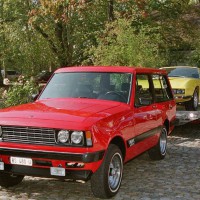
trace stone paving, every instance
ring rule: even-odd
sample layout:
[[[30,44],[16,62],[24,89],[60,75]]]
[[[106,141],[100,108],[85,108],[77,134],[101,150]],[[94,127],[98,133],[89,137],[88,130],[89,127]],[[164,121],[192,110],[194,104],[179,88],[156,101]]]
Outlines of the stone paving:
[[[200,200],[200,124],[198,125],[186,125],[179,127],[177,127],[169,138],[167,155],[165,159],[161,161],[151,161],[146,153],[127,163],[124,168],[124,175],[122,184],[119,193],[112,199],[117,200],[130,200],[128,199],[137,200],[159,200]],[[0,200],[58,200],[91,200],[95,199],[90,190],[90,181],[84,184],[83,183],[67,182],[61,182],[54,179],[34,178],[26,177],[21,184],[9,189],[4,189],[0,187]]]

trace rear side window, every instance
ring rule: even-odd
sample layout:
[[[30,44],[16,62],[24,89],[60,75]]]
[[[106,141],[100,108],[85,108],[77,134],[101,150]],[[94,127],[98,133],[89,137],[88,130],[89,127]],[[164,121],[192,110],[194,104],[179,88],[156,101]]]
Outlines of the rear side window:
[[[137,75],[136,76],[136,83],[135,100],[135,105],[136,107],[145,106],[152,104],[153,100],[153,95],[151,91],[150,76],[147,74],[139,74]]]
[[[152,77],[154,89],[155,97],[155,102],[161,102],[166,101],[174,98],[173,97],[173,96],[169,85],[167,80],[165,76],[161,75],[153,75]]]

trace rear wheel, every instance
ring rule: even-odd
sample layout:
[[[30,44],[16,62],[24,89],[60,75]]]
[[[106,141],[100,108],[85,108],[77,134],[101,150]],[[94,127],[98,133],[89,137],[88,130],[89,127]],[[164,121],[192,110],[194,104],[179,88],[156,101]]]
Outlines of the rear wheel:
[[[5,188],[14,186],[22,182],[22,181],[24,177],[23,175],[17,175],[9,174],[1,172],[0,175],[0,186],[5,187]]]
[[[99,169],[92,175],[91,180],[91,188],[94,195],[95,196],[101,198],[108,198],[114,196],[118,191],[120,187],[122,178],[123,168],[123,161],[122,154],[120,150],[116,145],[112,144],[109,147],[104,159]]]
[[[159,140],[156,146],[155,146],[151,149],[148,151],[149,155],[149,157],[153,160],[159,160],[164,159],[165,155],[166,157],[167,141],[167,130],[165,126],[163,126],[163,127],[160,134]]]
[[[188,102],[185,103],[185,109],[188,111],[194,111],[198,110],[199,96],[197,90],[197,88],[194,92],[192,99]]]

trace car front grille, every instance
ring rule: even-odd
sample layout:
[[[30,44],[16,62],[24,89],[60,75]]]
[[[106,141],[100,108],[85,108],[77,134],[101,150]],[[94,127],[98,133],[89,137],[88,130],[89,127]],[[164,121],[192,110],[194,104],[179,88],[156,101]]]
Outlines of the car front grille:
[[[15,127],[7,126],[3,126],[1,127],[2,131],[2,141],[6,142],[21,143],[29,144],[48,145],[55,145],[55,131],[54,129],[30,127]]]

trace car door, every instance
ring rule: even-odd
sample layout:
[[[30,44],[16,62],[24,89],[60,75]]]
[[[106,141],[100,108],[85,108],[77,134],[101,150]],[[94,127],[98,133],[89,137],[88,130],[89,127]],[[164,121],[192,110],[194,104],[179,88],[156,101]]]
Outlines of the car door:
[[[129,139],[127,143],[128,148],[128,152],[127,153],[129,158],[134,157],[144,151],[155,145],[157,141],[157,136],[155,135],[159,132],[158,128],[158,124],[156,108],[153,97],[153,87],[151,79],[151,76],[148,74],[137,74],[136,76],[135,87],[135,93],[134,106],[133,111],[134,109],[133,115],[134,133],[131,134]]]
[[[173,122],[176,110],[176,104],[173,98],[173,96],[168,79],[167,78],[165,75],[152,75],[152,79],[154,90],[155,112],[156,110],[157,120],[158,126],[162,126],[164,122],[165,119],[169,120],[169,131],[171,131],[173,127]]]

